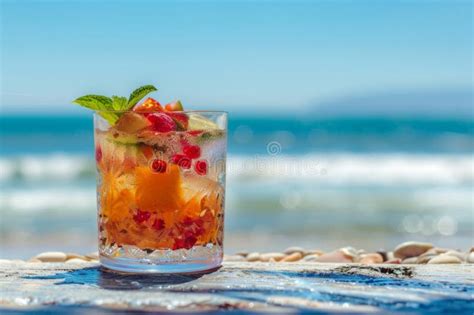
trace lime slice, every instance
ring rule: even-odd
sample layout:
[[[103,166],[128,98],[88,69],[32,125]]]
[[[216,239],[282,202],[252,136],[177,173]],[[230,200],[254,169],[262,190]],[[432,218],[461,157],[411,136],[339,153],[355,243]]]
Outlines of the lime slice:
[[[218,125],[212,121],[198,114],[190,113],[192,114],[188,114],[189,118],[188,125],[188,130],[214,130],[219,129]]]
[[[109,141],[122,144],[136,145],[138,141],[137,136],[135,135],[117,131],[111,132],[109,131],[106,135],[106,139]]]

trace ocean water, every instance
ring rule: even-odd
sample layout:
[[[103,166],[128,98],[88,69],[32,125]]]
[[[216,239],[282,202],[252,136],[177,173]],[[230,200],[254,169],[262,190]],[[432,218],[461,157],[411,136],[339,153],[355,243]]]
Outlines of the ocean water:
[[[474,174],[474,124],[469,120],[384,119],[342,118],[323,119],[234,117],[230,115],[227,171],[225,245],[228,251],[243,249],[258,250],[280,250],[289,244],[326,249],[347,245],[370,249],[390,248],[402,241],[410,239],[425,240],[465,250],[472,245],[474,218],[473,194]],[[0,217],[2,257],[28,257],[39,251],[51,249],[85,251],[94,251],[96,234],[95,173],[93,156],[92,121],[91,116],[38,116],[2,115],[0,119]]]

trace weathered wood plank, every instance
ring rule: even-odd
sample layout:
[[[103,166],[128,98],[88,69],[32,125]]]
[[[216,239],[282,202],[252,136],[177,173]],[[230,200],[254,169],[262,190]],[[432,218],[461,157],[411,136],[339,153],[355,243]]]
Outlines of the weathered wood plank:
[[[36,310],[47,305],[52,310],[67,307],[97,308],[101,309],[154,311],[181,310],[216,310],[235,309],[256,311],[269,310],[289,311],[354,312],[382,312],[387,310],[405,312],[453,312],[470,314],[474,313],[474,271],[472,265],[374,265],[295,263],[225,263],[222,268],[213,273],[202,275],[141,275],[119,274],[103,270],[95,263],[70,264],[56,263],[18,263],[0,263],[0,305],[4,310]]]

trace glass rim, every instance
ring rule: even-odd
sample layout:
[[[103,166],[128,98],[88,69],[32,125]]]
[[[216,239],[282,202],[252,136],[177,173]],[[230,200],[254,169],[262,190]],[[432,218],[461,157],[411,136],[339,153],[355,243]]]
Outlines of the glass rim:
[[[226,114],[227,116],[228,112],[227,111],[213,110],[191,110],[179,111],[149,110],[145,110],[137,112],[135,112],[132,110],[94,110],[94,113],[122,113],[133,112],[138,114],[149,113],[162,113],[160,112],[167,113],[184,113],[184,114],[188,113],[207,114],[205,113],[214,114]]]

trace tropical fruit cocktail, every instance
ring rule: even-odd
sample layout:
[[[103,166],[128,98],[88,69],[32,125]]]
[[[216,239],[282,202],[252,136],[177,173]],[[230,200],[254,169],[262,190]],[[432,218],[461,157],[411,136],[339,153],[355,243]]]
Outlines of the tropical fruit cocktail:
[[[99,251],[101,263],[106,267],[117,270],[133,272],[191,272],[211,269],[221,265],[222,256],[227,116],[224,112],[184,111],[182,104],[178,101],[163,106],[153,98],[142,100],[148,93],[157,90],[152,86],[144,86],[133,92],[129,98],[114,96],[110,98],[94,95],[89,95],[79,98],[75,102],[96,111],[94,117],[95,139],[95,154],[98,178],[97,187],[98,207]]]

